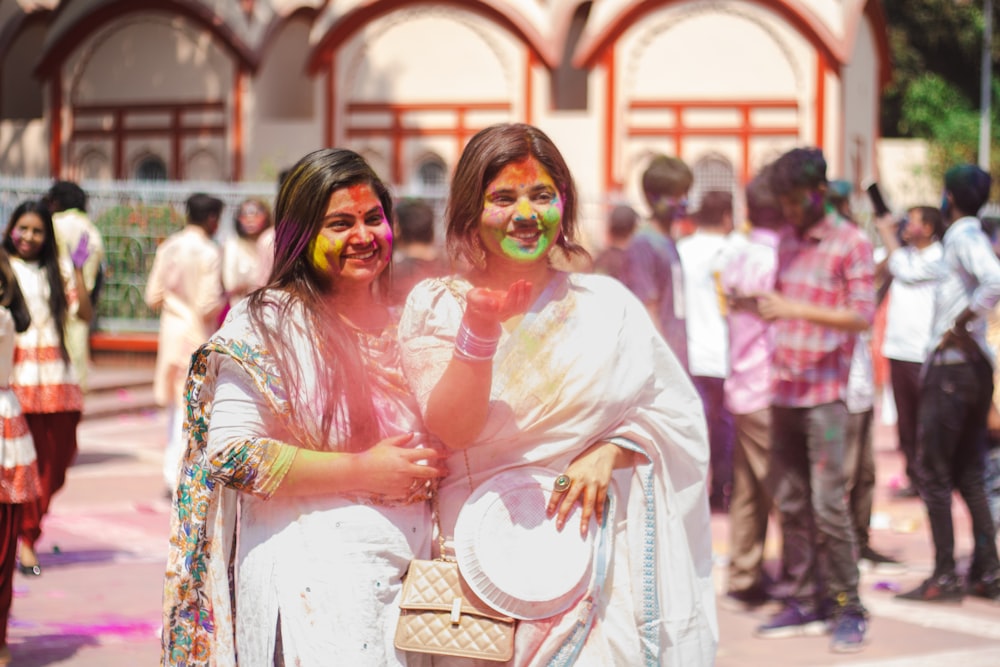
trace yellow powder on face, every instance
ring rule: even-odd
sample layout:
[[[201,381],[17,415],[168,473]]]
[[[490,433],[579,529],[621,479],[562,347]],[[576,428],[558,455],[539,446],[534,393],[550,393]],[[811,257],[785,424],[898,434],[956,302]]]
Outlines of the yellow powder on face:
[[[526,197],[523,197],[518,200],[517,209],[517,213],[522,217],[526,219],[531,217],[533,212],[530,200]]]
[[[326,272],[330,270],[329,256],[331,252],[338,258],[343,249],[344,244],[340,241],[332,242],[325,236],[320,234],[312,241],[310,254],[313,265],[319,270]]]

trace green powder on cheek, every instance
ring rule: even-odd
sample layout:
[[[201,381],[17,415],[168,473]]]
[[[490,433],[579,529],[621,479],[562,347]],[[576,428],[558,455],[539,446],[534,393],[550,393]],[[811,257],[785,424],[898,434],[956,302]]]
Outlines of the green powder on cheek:
[[[537,245],[533,248],[524,248],[516,241],[508,237],[503,239],[500,244],[503,251],[510,258],[518,260],[531,260],[542,256],[547,250],[551,242],[550,236],[546,235],[539,238]]]

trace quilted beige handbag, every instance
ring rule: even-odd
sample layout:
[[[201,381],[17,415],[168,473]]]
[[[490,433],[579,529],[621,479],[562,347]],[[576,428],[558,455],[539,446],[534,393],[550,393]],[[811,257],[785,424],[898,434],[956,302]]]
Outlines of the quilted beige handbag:
[[[476,596],[463,579],[456,561],[445,557],[445,542],[440,523],[437,492],[432,495],[432,512],[441,558],[433,560],[412,560],[403,581],[400,606],[400,615],[394,639],[395,648],[406,651],[506,662],[513,657],[516,620],[491,608]]]
[[[400,606],[401,610],[394,641],[396,647],[400,650],[505,662],[513,657],[515,620],[492,609],[476,597],[463,580],[455,561],[442,560],[412,560],[404,580]]]

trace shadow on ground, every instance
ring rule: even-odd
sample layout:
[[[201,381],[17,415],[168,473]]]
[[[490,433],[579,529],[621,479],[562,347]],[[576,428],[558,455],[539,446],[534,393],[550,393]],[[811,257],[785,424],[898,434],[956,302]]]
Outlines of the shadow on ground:
[[[97,646],[99,642],[98,638],[88,633],[72,634],[59,633],[33,636],[20,643],[11,645],[12,663],[18,667],[41,667],[61,663],[70,659],[82,648]]]
[[[114,461],[126,461],[137,460],[134,455],[125,453],[107,452],[79,452],[71,465],[75,466],[94,465]]]

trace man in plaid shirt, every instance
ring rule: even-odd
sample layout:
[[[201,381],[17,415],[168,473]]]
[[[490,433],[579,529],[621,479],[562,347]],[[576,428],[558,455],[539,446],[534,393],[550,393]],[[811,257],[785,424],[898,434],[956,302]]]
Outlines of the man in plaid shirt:
[[[857,228],[826,203],[826,162],[820,150],[799,148],[785,154],[775,161],[770,182],[791,228],[780,242],[777,291],[757,298],[761,317],[775,322],[774,391],[772,402],[772,466],[776,483],[774,499],[781,518],[784,565],[790,577],[791,591],[783,609],[756,631],[759,637],[781,637],[825,633],[831,620],[833,652],[853,652],[862,648],[867,630],[867,614],[858,597],[858,575],[852,519],[845,500],[845,437],[848,418],[845,397],[852,355],[858,333],[871,327],[874,315],[874,264],[871,244]]]

